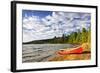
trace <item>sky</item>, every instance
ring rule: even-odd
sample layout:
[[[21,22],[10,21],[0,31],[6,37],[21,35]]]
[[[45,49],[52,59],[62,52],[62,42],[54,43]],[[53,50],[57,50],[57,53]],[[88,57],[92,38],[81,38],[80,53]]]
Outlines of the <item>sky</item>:
[[[74,12],[69,12],[53,11],[47,11],[31,10],[22,10],[22,22],[23,28],[22,26],[23,32],[23,42],[27,42],[36,40],[49,39],[56,37],[54,36],[59,37],[63,36],[61,35],[63,34],[70,35],[70,33],[75,32],[81,31],[83,27],[84,28],[87,30],[88,30],[91,24],[91,14],[89,13],[84,13],[80,12],[82,13]]]

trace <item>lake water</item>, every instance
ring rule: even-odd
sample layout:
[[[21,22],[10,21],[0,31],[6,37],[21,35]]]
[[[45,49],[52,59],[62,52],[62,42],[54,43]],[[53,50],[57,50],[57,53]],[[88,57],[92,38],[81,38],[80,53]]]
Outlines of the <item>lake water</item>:
[[[23,63],[32,62],[44,62],[48,61],[48,58],[54,55],[57,50],[67,48],[75,47],[77,45],[67,44],[23,44],[22,55],[22,61]]]

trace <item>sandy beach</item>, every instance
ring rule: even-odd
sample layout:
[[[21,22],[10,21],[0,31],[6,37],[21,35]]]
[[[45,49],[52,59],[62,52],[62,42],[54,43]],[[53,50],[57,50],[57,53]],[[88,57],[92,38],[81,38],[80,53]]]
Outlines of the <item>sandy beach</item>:
[[[91,59],[91,53],[90,52],[86,52],[85,54],[85,52],[81,54],[72,54],[64,55],[60,55],[56,54],[48,59],[48,61],[61,61],[74,60],[87,60]]]
[[[55,53],[55,56],[53,56],[47,60],[50,61],[61,61],[74,60],[87,60],[91,59],[91,53],[90,44],[88,43],[84,43],[79,46],[82,47],[83,51],[82,49],[82,53],[73,53],[62,55],[58,54],[57,52],[59,52],[59,50]],[[70,52],[71,47],[69,50]],[[68,50],[67,48],[66,50]],[[76,48],[77,48],[77,47],[76,46]]]

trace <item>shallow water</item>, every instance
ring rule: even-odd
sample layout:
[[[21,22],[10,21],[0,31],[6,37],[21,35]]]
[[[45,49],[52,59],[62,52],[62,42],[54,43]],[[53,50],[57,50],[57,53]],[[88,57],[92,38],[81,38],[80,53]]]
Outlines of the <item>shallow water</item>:
[[[30,62],[44,62],[48,61],[48,58],[54,55],[57,50],[67,48],[75,47],[77,45],[67,44],[23,44],[22,55],[22,61],[23,63]]]

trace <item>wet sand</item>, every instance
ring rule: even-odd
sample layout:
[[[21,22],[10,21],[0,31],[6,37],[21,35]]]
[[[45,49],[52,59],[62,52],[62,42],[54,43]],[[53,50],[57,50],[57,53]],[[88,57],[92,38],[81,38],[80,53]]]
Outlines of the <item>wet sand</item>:
[[[53,56],[49,58],[48,57],[48,61],[62,61],[75,60],[87,60],[91,59],[91,53],[89,52],[83,52],[85,53],[77,54],[72,54],[62,55],[56,54]]]

